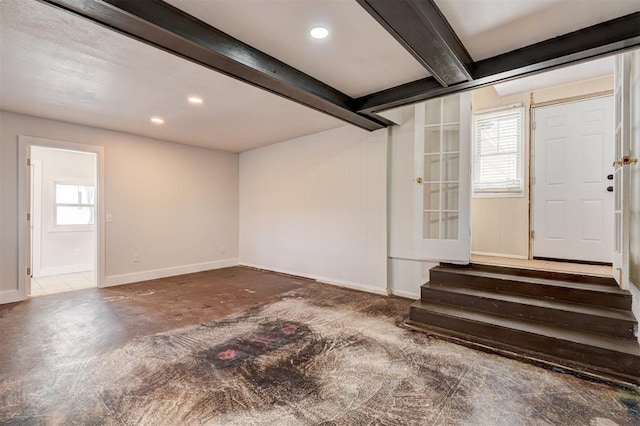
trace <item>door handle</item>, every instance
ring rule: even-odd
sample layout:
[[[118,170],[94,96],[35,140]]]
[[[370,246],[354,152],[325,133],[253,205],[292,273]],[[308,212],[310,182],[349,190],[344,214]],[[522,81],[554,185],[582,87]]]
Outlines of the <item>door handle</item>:
[[[613,192],[614,189],[613,186],[609,186],[605,189],[609,192]]]
[[[621,166],[630,165],[634,165],[638,164],[639,160],[638,158],[631,158],[628,156],[624,156],[621,160],[617,160],[613,161],[612,166],[614,167],[617,165]]]
[[[416,177],[416,181],[418,184],[422,184],[424,181],[422,177],[418,177],[417,179]]]
[[[608,180],[612,180],[614,179],[614,175],[613,174],[609,174],[607,177]]]

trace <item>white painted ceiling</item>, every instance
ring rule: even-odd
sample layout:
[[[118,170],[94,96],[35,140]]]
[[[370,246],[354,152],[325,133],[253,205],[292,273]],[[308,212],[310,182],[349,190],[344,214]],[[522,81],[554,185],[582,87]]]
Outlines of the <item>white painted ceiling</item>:
[[[1,29],[0,108],[4,110],[127,132],[175,142],[239,152],[279,141],[344,125],[341,121],[164,52],[82,19],[32,0],[12,0],[0,2]],[[189,105],[186,98],[190,95],[199,95],[205,100],[202,106]],[[156,115],[166,119],[163,126],[151,125],[149,118]]]
[[[300,136],[344,125],[341,121],[166,53],[90,22],[33,0],[0,0],[0,109],[4,110],[131,133],[180,143],[239,152]],[[357,96],[417,79],[429,74],[353,0],[169,0],[172,4],[273,56],[352,96]],[[543,0],[436,0],[476,60],[640,9],[639,0]],[[307,32],[314,25],[324,25],[332,32],[324,41],[312,40]],[[204,97],[204,104],[197,107],[187,104],[186,99],[190,94]],[[149,124],[149,117],[157,115],[166,119],[163,126]]]
[[[499,96],[508,96],[516,94],[530,92],[546,88],[558,86],[575,82],[588,80],[606,76],[612,76],[614,72],[614,57],[608,57],[596,60],[535,75],[493,85]]]
[[[472,57],[476,61],[484,59],[602,22],[632,13],[640,10],[640,0],[434,0]]]
[[[357,97],[429,76],[428,72],[381,26],[354,0],[167,0],[167,2],[230,35],[284,62],[353,97]],[[316,26],[323,26],[329,30],[329,36],[321,41],[310,38],[309,31]]]

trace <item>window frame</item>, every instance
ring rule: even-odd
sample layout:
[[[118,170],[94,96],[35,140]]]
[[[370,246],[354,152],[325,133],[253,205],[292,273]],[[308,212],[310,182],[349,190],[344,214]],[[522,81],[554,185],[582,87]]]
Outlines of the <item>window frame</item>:
[[[525,165],[526,161],[525,142],[526,120],[525,107],[521,104],[514,104],[502,108],[485,110],[479,111],[473,114],[472,125],[472,162],[471,185],[472,198],[520,198],[525,197],[526,188],[525,177]],[[477,171],[479,166],[478,149],[477,121],[480,119],[487,119],[507,116],[518,114],[520,119],[520,132],[517,144],[518,149],[515,155],[519,155],[519,169],[517,172],[519,179],[519,186],[480,189],[476,187],[477,177]]]
[[[57,196],[57,186],[60,185],[93,187],[96,192],[96,186],[94,182],[89,180],[69,179],[53,179],[53,215],[52,232],[86,231],[92,231],[96,229],[95,223],[96,211],[96,198],[97,194],[94,194],[94,200],[93,204],[67,203],[58,203]],[[94,224],[58,224],[58,207],[90,207],[94,209]]]

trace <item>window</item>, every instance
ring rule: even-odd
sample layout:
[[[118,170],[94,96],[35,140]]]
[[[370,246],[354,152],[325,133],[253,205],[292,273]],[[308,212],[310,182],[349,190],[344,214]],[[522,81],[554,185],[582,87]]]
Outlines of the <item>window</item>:
[[[55,182],[55,226],[93,225],[95,222],[95,187],[88,185],[80,185]]]
[[[474,115],[473,184],[473,196],[522,196],[524,192],[523,139],[524,107],[512,107],[505,110]]]

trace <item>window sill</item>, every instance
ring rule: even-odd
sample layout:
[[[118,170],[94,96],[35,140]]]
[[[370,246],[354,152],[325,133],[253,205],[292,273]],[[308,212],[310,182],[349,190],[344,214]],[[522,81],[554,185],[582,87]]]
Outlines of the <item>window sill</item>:
[[[60,232],[92,232],[96,230],[95,225],[58,225],[60,226],[55,226],[48,231],[53,233]]]
[[[486,193],[473,193],[471,198],[525,198],[525,192],[488,192]]]

